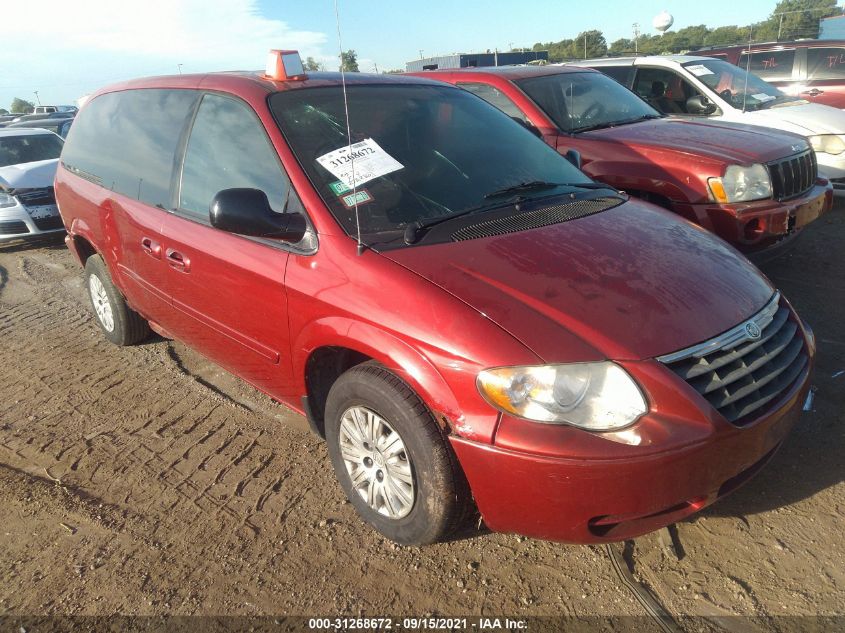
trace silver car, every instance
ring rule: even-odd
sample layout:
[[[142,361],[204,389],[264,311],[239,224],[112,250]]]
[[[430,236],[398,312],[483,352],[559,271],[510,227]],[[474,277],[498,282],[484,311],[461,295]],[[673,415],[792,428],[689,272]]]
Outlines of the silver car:
[[[0,243],[13,240],[33,238],[63,231],[64,227],[53,195],[53,182],[64,139],[54,133],[44,129],[14,129],[0,129]]]

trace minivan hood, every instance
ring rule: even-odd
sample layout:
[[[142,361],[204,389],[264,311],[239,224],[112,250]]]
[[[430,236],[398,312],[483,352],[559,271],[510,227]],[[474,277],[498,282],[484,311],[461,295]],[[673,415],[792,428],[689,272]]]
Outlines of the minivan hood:
[[[58,159],[45,160],[0,167],[0,188],[9,189],[36,188],[52,187],[55,177]]]
[[[813,103],[804,103],[796,105],[786,105],[763,110],[744,113],[742,121],[747,123],[781,129],[806,135],[823,134],[845,134],[845,111],[829,106]]]
[[[724,332],[759,311],[771,297],[775,289],[751,263],[723,241],[692,224],[645,202],[628,202],[610,210],[555,225],[497,236],[386,251],[383,255],[446,290],[502,327],[547,362],[575,362],[608,358],[620,360],[645,359],[680,350]],[[593,358],[584,358],[584,344],[596,352]]]
[[[705,121],[692,121],[675,118],[662,118],[579,134],[581,138],[621,142],[630,145],[648,146],[660,149],[669,149],[688,154],[704,155],[721,162],[744,164],[777,160],[797,152],[790,147],[800,140],[790,135],[752,126]]]

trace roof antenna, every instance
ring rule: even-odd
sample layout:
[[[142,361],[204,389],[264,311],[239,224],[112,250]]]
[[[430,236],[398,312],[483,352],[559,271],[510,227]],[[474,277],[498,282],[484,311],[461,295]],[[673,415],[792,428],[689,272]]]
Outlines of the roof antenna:
[[[357,191],[357,185],[355,175],[355,168],[354,159],[352,151],[351,130],[348,106],[348,102],[343,59],[343,50],[341,36],[341,31],[338,6],[338,0],[334,0],[339,50],[340,70],[342,82],[342,89],[343,93],[348,143],[348,154],[350,158],[352,187],[352,194],[357,234],[356,238],[357,242],[357,253],[360,257],[364,250],[364,245],[361,239],[361,231],[358,206]]]
[[[749,38],[747,60],[745,78],[745,85],[743,93],[743,113],[747,112],[746,111],[747,92],[748,82],[748,76],[750,71],[750,67],[752,52],[752,41],[753,25],[749,25]]]

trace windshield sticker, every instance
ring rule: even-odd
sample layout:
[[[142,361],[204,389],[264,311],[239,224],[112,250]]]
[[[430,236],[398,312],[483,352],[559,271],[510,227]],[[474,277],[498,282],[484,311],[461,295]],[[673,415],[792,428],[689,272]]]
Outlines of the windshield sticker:
[[[347,209],[354,209],[356,204],[360,205],[374,200],[367,190],[363,189],[355,192],[355,193],[343,196],[341,200]]]
[[[336,196],[339,196],[350,191],[352,189],[340,181],[336,181],[328,184],[328,185],[332,191]]]
[[[761,102],[765,102],[776,99],[777,97],[763,93],[759,93],[755,94],[752,94],[751,97]]]
[[[340,148],[317,158],[317,162],[331,173],[350,189],[374,179],[404,168],[404,166],[388,154],[372,139],[368,139],[351,145],[351,154],[348,146]],[[353,179],[353,166],[354,168],[354,182]]]
[[[686,66],[687,70],[697,76],[713,75],[715,73],[707,68],[703,65],[699,64],[692,65]]]

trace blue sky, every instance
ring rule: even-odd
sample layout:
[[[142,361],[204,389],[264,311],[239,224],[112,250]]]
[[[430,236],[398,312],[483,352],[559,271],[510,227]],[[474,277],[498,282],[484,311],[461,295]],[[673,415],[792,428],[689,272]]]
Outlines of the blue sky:
[[[183,72],[262,68],[268,48],[295,48],[324,62],[331,70],[337,67],[338,43],[333,0],[73,0],[41,0],[12,3],[3,9],[4,34],[0,41],[0,107],[8,108],[15,95],[35,102],[35,90],[42,104],[67,104],[103,85],[126,78],[149,75]],[[703,23],[711,27],[732,24],[745,24],[766,18],[773,10],[777,0],[709,0],[705,3],[676,0],[606,0],[602,2],[559,0],[461,2],[442,0],[407,2],[399,0],[339,0],[343,48],[357,50],[362,71],[402,68],[408,59],[454,52],[526,46],[573,37],[582,30],[602,29],[608,41],[631,36],[633,22],[638,22],[643,33],[654,33],[650,20],[664,9],[673,14],[676,28]]]

